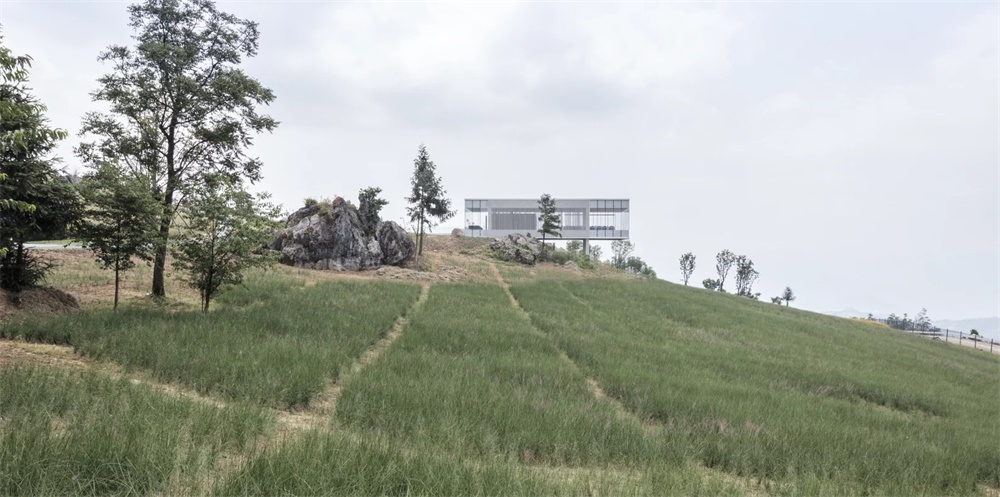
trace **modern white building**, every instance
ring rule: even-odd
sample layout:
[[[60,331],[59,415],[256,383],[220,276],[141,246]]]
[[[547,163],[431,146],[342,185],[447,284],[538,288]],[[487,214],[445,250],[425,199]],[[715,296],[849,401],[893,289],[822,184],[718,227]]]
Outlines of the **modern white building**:
[[[560,218],[562,227],[561,232],[563,240],[580,240],[584,242],[585,249],[589,249],[589,242],[593,240],[621,240],[629,238],[629,199],[555,199],[556,211]],[[537,236],[540,227],[538,199],[465,199],[465,235],[472,237],[496,237],[519,233]]]

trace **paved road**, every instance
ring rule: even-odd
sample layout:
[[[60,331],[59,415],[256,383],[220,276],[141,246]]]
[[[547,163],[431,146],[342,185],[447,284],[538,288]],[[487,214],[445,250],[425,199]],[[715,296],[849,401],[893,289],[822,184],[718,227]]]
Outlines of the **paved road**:
[[[74,244],[67,246],[51,244],[36,244],[26,243],[24,246],[31,249],[48,250],[75,249],[81,249],[82,245]]]

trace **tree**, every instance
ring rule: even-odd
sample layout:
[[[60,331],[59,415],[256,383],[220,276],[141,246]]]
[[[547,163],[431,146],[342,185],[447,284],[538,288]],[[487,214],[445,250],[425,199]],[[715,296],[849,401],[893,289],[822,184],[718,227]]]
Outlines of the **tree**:
[[[26,86],[31,59],[27,56],[14,56],[0,38],[0,211],[4,214],[0,219],[0,288],[18,292],[23,287],[35,285],[42,279],[50,266],[36,257],[24,246],[25,241],[42,232],[62,230],[79,212],[80,205],[78,196],[71,186],[63,181],[61,173],[53,166],[58,160],[49,156],[58,141],[68,136],[64,130],[51,128],[45,115],[46,107],[30,94]]]
[[[258,112],[258,108],[275,100],[272,91],[244,73],[240,66],[243,59],[257,55],[259,37],[257,24],[218,10],[211,0],[147,0],[127,7],[136,42],[134,47],[112,45],[98,57],[100,61],[110,63],[112,72],[98,79],[99,87],[92,95],[94,101],[107,102],[111,114],[92,112],[84,116],[82,133],[96,138],[95,142],[80,144],[76,153],[87,163],[118,162],[133,176],[147,182],[161,206],[157,248],[153,264],[152,293],[156,296],[165,296],[164,272],[171,225],[181,201],[209,175],[224,175],[235,181],[255,182],[260,179],[261,161],[246,154],[256,134],[274,130],[278,124],[274,119]]]
[[[373,237],[380,220],[380,211],[389,202],[378,197],[382,190],[377,187],[369,187],[359,191],[359,206],[358,210],[363,232],[366,237]]]
[[[602,254],[602,250],[600,246],[596,245],[590,247],[590,256],[593,261],[597,262],[601,261]]]
[[[555,200],[547,193],[542,195],[538,201],[539,209],[538,221],[542,224],[537,231],[542,234],[543,254],[546,246],[545,241],[547,235],[561,237],[561,221],[556,211]]]
[[[783,301],[783,296],[776,296],[771,298],[771,302],[775,304],[781,305],[781,304]]]
[[[618,269],[626,269],[626,263],[634,250],[634,246],[629,240],[616,240],[611,243],[612,253],[611,265]]]
[[[567,241],[566,251],[575,256],[582,252],[582,242],[578,240],[573,240],[568,242]]]
[[[685,286],[687,286],[689,279],[695,268],[695,256],[690,251],[689,253],[683,254],[680,259],[680,267],[682,274],[682,279]]]
[[[252,196],[230,178],[221,176],[204,176],[201,185],[191,190],[189,206],[183,210],[186,223],[183,237],[172,251],[178,265],[185,273],[188,284],[199,291],[203,311],[208,312],[213,297],[226,286],[241,283],[244,271],[254,267],[266,267],[276,261],[273,252],[265,248],[278,226],[276,219],[280,214],[279,209],[267,202],[267,194]]]
[[[405,199],[410,205],[407,209],[411,221],[418,224],[418,255],[422,255],[422,250],[425,227],[429,229],[435,227],[434,219],[442,222],[452,217],[456,212],[450,210],[451,200],[445,197],[446,193],[442,186],[440,177],[436,176],[436,165],[431,160],[424,144],[420,144],[418,154],[414,161],[414,172],[411,181],[411,195]]]
[[[926,308],[922,308],[915,318],[913,324],[917,331],[929,331],[932,327],[932,323],[928,315]]]
[[[83,216],[72,225],[73,236],[84,243],[84,247],[92,251],[103,269],[113,270],[115,275],[114,311],[118,309],[120,272],[131,270],[135,265],[134,257],[143,260],[151,260],[156,239],[155,228],[158,216],[157,201],[152,196],[148,185],[123,173],[120,168],[110,164],[104,164],[85,178],[80,188],[86,203]]]
[[[630,256],[626,261],[623,268],[624,269],[634,274],[653,278],[657,277],[655,271],[644,261],[640,258],[635,256]]]
[[[781,299],[784,300],[786,306],[789,306],[790,302],[795,300],[796,298],[791,288],[786,286],[785,290],[781,296]]]
[[[970,331],[970,335],[977,336],[977,337],[981,335],[980,334],[977,329],[973,329]]]
[[[752,287],[760,275],[754,268],[752,260],[745,256],[741,255],[736,258],[736,285],[737,295],[754,298],[752,291]]]
[[[718,280],[712,279],[705,279],[702,283],[704,288],[710,290],[717,290],[720,286]]]
[[[717,288],[718,291],[724,292],[724,284],[727,276],[734,263],[736,262],[736,256],[730,250],[722,250],[716,257],[716,268],[719,278]]]

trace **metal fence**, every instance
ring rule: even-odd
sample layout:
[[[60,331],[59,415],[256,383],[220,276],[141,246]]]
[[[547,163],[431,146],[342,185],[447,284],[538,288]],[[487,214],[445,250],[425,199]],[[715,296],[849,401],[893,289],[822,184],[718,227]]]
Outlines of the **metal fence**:
[[[886,325],[893,329],[906,332],[917,334],[933,340],[943,341],[990,352],[1000,354],[1000,341],[996,341],[991,338],[988,339],[981,336],[948,329],[943,329],[935,327],[926,330],[910,329],[903,329],[892,326],[888,320],[876,318],[864,318],[858,317],[857,319],[881,323]]]

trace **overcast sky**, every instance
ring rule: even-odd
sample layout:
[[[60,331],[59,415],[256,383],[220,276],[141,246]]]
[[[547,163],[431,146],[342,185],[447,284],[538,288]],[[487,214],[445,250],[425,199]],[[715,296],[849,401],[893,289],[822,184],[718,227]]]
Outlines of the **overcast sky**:
[[[272,134],[259,137],[254,151],[265,163],[262,188],[291,211],[306,197],[355,196],[361,187],[380,186],[389,202],[385,218],[402,218],[416,147],[425,142],[459,213],[446,227],[462,225],[463,198],[520,197],[631,198],[631,233],[638,252],[665,280],[679,280],[678,256],[690,250],[698,257],[695,282],[713,276],[714,254],[723,248],[751,256],[762,275],[756,288],[765,300],[790,285],[799,296],[797,306],[822,312],[845,309],[914,314],[925,306],[933,318],[967,318],[1000,315],[1000,89],[998,3],[487,3],[352,3],[255,1],[219,3],[222,9],[260,23],[260,54],[245,64],[246,71],[274,90],[278,98],[268,111],[283,124]],[[31,83],[55,124],[73,133],[59,151],[71,170],[80,166],[72,154],[83,113],[99,108],[88,98],[99,76],[109,71],[95,59],[106,45],[131,43],[125,2],[0,1],[0,18],[7,47],[35,58]]]

